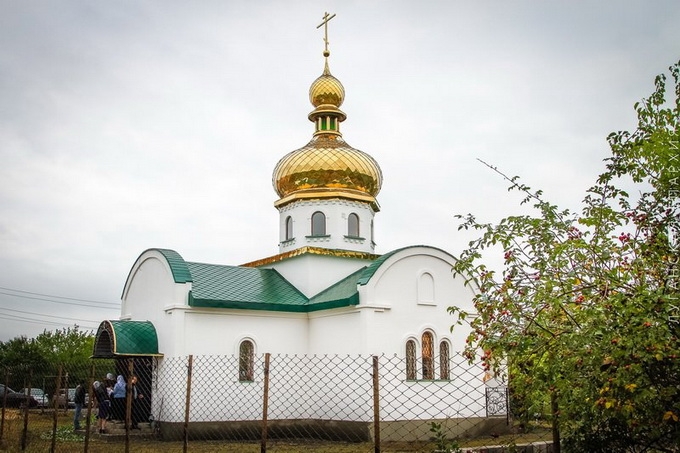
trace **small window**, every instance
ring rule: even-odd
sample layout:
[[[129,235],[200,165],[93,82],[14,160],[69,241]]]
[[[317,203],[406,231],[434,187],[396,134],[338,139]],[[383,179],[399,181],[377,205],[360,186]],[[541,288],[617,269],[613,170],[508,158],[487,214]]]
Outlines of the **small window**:
[[[249,340],[245,340],[241,342],[239,349],[239,381],[246,382],[253,381],[254,375],[254,346],[252,341]]]
[[[440,344],[440,358],[439,356],[440,364],[440,379],[445,380],[450,380],[450,362],[449,343],[446,341],[442,341]]]
[[[416,344],[414,340],[408,340],[406,343],[406,380],[416,380]]]
[[[293,239],[293,221],[291,216],[286,217],[285,226],[285,240],[289,240]]]
[[[370,223],[370,232],[371,242],[374,243],[375,243],[374,236],[374,225],[373,218]]]
[[[358,237],[360,236],[359,227],[359,218],[357,214],[353,213],[351,213],[348,217],[348,236],[353,237]]]
[[[425,332],[422,336],[422,357],[423,379],[430,380],[434,379],[434,372],[433,349],[433,336],[431,332]]]
[[[311,228],[311,236],[322,236],[326,235],[326,216],[322,212],[318,211],[312,215],[311,222],[312,223]]]

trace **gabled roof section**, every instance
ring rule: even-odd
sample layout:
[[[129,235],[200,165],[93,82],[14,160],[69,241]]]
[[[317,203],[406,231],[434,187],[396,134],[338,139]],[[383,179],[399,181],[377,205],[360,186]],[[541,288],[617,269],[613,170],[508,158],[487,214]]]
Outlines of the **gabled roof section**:
[[[162,356],[158,351],[158,342],[156,330],[153,324],[149,321],[136,321],[128,320],[124,321],[116,320],[106,320],[101,323],[96,334],[94,347],[93,358],[107,358],[137,356]]]
[[[195,307],[245,309],[302,312],[306,312],[308,299],[274,269],[264,269],[197,263],[186,263],[193,278],[193,286],[189,298],[189,305]]]
[[[365,268],[362,268],[332,286],[312,297],[309,301],[309,311],[315,311],[334,308],[345,307],[352,305],[358,305],[360,301],[357,287],[357,283]]]

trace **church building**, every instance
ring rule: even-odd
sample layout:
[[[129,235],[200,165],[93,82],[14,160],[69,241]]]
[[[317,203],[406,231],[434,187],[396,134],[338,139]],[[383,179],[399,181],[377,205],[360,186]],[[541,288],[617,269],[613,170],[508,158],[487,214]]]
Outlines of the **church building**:
[[[148,365],[161,381],[165,362],[177,356],[238,356],[232,368],[218,371],[235,385],[260,379],[252,360],[264,353],[292,355],[374,355],[395,356],[402,359],[405,367],[392,377],[406,384],[426,380],[448,383],[452,372],[454,351],[462,351],[468,332],[464,329],[450,331],[455,320],[446,310],[453,305],[473,313],[473,289],[451,271],[454,257],[445,250],[425,245],[409,245],[379,254],[374,237],[380,206],[377,199],[384,178],[377,160],[346,142],[340,126],[348,117],[341,109],[345,96],[344,85],[330,72],[327,27],[329,15],[324,16],[326,31],[323,71],[309,87],[309,99],[313,108],[307,117],[314,127],[308,144],[284,155],[273,168],[272,183],[278,199],[273,203],[279,215],[279,232],[272,231],[272,242],[278,241],[278,253],[242,264],[216,264],[200,262],[200,257],[184,257],[180,251],[153,247],[142,252],[132,266],[124,286],[120,319],[103,321],[97,333],[94,357],[155,357]],[[161,384],[154,384],[152,406],[157,408],[163,391]],[[469,384],[482,389],[486,384],[482,372]],[[182,413],[173,414],[165,407],[166,417],[182,421]],[[484,401],[472,415],[484,412]],[[468,392],[458,385],[456,392]]]

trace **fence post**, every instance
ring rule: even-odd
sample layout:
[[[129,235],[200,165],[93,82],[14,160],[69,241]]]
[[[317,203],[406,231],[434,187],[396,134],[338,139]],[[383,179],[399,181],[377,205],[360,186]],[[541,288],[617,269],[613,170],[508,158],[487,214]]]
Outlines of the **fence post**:
[[[134,372],[134,362],[132,358],[128,358],[128,366],[126,382],[126,396],[125,419],[125,453],[129,453],[130,440],[131,420],[132,398],[132,390],[131,379]]]
[[[50,453],[56,453],[56,436],[58,417],[58,399],[59,389],[61,385],[62,371],[62,367],[61,363],[58,367],[57,377],[56,378],[52,404],[53,408],[53,416],[52,437],[50,451]]]
[[[188,361],[187,374],[187,386],[185,404],[185,416],[183,432],[183,452],[187,453],[188,449],[188,438],[189,426],[190,404],[193,362],[193,355],[189,355]]]
[[[86,429],[84,443],[84,453],[87,453],[89,450],[89,443],[91,428],[91,418],[92,408],[94,397],[94,392],[92,392],[94,380],[95,368],[94,362],[92,362],[90,369],[90,374],[89,378],[87,382],[87,386],[88,402],[86,414],[86,423],[85,421]]]
[[[378,356],[373,356],[373,398],[374,420],[374,453],[380,453],[381,444],[380,437],[380,419],[379,396],[379,360]]]
[[[6,400],[7,396],[7,392],[4,392],[2,399],[2,409],[0,419],[0,441],[2,441],[4,430],[5,414]],[[9,382],[9,368],[6,368],[5,379],[4,383],[6,389]]]
[[[268,434],[268,400],[269,382],[270,360],[270,353],[265,353],[264,376],[263,403],[263,417],[262,433],[261,446],[261,453],[266,453],[267,442]]]
[[[31,393],[31,385],[33,370],[34,369],[30,368],[27,382],[25,382],[26,394],[23,422],[23,428],[21,438],[21,449],[23,452],[26,448],[28,426],[29,412],[30,406],[30,402],[32,398]]]

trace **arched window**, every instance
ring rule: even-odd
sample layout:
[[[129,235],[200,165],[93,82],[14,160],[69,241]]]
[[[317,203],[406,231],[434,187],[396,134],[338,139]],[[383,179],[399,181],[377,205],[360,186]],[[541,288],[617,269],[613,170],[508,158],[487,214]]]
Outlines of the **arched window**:
[[[312,225],[311,226],[311,236],[322,236],[326,235],[326,216],[322,212],[318,211],[312,214],[311,221]]]
[[[418,303],[434,304],[435,300],[435,295],[434,278],[430,273],[426,272],[421,274],[418,280]]]
[[[358,237],[360,236],[359,225],[359,218],[357,214],[353,213],[351,213],[348,217],[348,236],[353,237]]]
[[[286,217],[285,226],[285,240],[291,240],[293,237],[293,221],[291,216]]]
[[[413,339],[406,341],[406,380],[414,380],[417,378],[416,373],[416,343]]]
[[[440,379],[445,380],[450,380],[450,362],[449,343],[446,341],[442,341],[440,344],[439,358],[440,364]]]
[[[239,381],[246,382],[253,381],[254,375],[254,346],[252,341],[248,340],[245,340],[240,343],[239,350]]]
[[[371,220],[370,227],[370,232],[371,242],[374,243],[374,224],[373,220]]]
[[[433,348],[433,334],[430,332],[424,332],[422,336],[422,357],[423,379],[434,379],[434,371]]]

